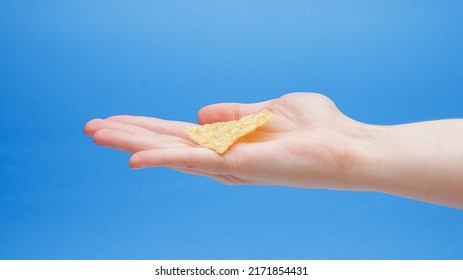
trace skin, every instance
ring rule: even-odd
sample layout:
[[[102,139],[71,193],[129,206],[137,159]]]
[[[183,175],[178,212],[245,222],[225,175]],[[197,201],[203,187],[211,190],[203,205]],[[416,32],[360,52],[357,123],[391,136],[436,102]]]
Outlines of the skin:
[[[226,184],[280,185],[304,188],[320,188],[359,191],[376,191],[463,209],[463,119],[433,121],[391,126],[371,125],[355,121],[342,114],[331,100],[325,96],[313,93],[292,93],[273,100],[253,104],[223,103],[203,107],[198,114],[198,124],[234,120],[267,109],[277,114],[273,119],[231,147],[223,156],[211,150],[200,147],[179,130],[197,124],[146,117],[122,115],[88,121],[84,129],[85,133],[93,138],[96,144],[133,153],[128,164],[134,169],[163,166],[186,173],[210,177]]]

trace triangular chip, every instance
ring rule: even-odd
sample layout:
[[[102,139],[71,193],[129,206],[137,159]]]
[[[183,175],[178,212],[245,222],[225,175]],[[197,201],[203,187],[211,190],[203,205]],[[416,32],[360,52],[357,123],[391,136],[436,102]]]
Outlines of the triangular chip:
[[[181,130],[189,136],[189,137],[202,146],[213,150],[220,154],[222,154],[240,138],[254,131],[258,127],[264,124],[272,118],[275,114],[267,110],[264,110],[259,113],[246,116],[237,121],[236,120],[225,122],[218,122],[201,126],[195,126]]]

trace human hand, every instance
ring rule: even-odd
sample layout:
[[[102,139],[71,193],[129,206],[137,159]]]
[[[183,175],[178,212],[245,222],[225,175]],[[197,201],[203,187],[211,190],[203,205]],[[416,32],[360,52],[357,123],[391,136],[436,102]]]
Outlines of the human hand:
[[[330,99],[320,94],[308,93],[292,93],[276,99],[254,104],[223,103],[203,107],[198,114],[198,122],[202,124],[233,120],[267,109],[275,113],[275,117],[252,133],[242,138],[222,156],[209,149],[200,147],[180,130],[195,124],[147,117],[127,116],[117,116],[89,121],[85,127],[85,133],[93,137],[96,144],[131,152],[130,165],[135,168],[163,166],[183,172],[210,177],[226,184],[280,185],[298,187],[377,191],[463,209],[463,174],[459,169],[463,164],[463,120],[459,119],[414,123],[391,126],[369,125],[352,120],[341,113]]]
[[[251,134],[242,138],[224,154],[220,155],[211,150],[199,146],[180,130],[196,124],[138,116],[115,116],[104,119],[95,119],[88,122],[84,129],[86,134],[92,136],[96,144],[129,152],[133,154],[129,162],[133,168],[163,166],[186,173],[211,177],[223,183],[228,184],[282,185],[300,187],[346,188],[356,155],[354,148],[358,132],[362,125],[344,116],[329,98],[319,94],[307,93],[292,93],[276,99],[253,104],[224,103],[207,106],[201,109],[198,114],[199,124],[233,120],[267,109],[277,114],[274,118]]]

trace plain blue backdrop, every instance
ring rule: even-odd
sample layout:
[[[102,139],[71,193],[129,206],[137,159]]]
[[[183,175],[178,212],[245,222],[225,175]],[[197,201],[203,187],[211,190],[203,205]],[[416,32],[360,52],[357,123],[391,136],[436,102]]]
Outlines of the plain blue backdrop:
[[[255,102],[274,98],[293,91],[312,91],[324,93],[333,99],[344,113],[360,121],[384,125],[444,118],[463,117],[463,1],[132,1],[34,1],[0,0],[0,259],[463,259],[463,211],[377,193],[360,193],[297,189],[282,187],[225,186],[210,179],[182,174],[163,168],[133,171],[128,166],[129,154],[96,146],[82,131],[84,124],[92,118],[121,114],[144,115],[195,122],[197,112],[202,106],[219,102]]]

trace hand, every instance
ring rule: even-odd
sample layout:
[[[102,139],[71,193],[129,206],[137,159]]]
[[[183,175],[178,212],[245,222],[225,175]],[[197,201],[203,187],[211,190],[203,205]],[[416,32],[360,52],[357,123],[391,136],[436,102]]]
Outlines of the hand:
[[[348,118],[341,113],[330,99],[320,94],[306,93],[294,93],[285,95],[277,99],[251,104],[224,103],[203,107],[197,115],[199,124],[236,120],[244,116],[267,109],[277,114],[274,118],[251,134],[242,138],[224,154],[220,155],[211,150],[199,146],[180,130],[196,124],[138,116],[115,116],[104,119],[95,119],[87,123],[84,130],[86,134],[92,136],[96,144],[129,152],[133,154],[129,162],[133,168],[163,166],[187,173],[211,177],[226,184],[282,185],[300,187],[353,188],[347,184],[356,156],[353,147],[362,125]]]
[[[241,139],[224,154],[220,155],[211,150],[200,147],[179,130],[195,124],[146,117],[126,116],[115,116],[104,119],[95,119],[86,124],[85,133],[93,137],[97,144],[133,153],[129,164],[134,168],[163,166],[187,173],[211,177],[226,184],[282,185],[295,187],[377,191],[463,209],[463,174],[460,169],[463,164],[463,120],[459,119],[424,122],[392,126],[375,126],[354,121],[341,113],[330,99],[320,94],[306,93],[293,93],[276,99],[254,104],[225,103],[208,106],[198,112],[198,122],[202,124],[233,120],[266,109],[276,113],[275,117],[254,132]]]

